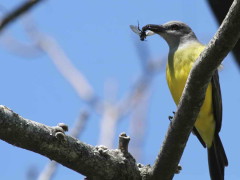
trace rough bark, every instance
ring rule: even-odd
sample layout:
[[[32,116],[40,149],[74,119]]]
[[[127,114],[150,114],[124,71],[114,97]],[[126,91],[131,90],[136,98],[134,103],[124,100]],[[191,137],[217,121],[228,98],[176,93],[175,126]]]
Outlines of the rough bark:
[[[4,106],[0,106],[0,139],[1,139],[15,146],[23,148],[40,154],[58,162],[65,166],[86,176],[90,179],[118,179],[120,180],[131,179],[135,180],[140,179],[140,172],[133,157],[127,152],[123,152],[119,149],[111,150],[103,146],[99,146],[95,147],[84,143],[70,136],[64,134],[64,130],[59,126],[51,127],[23,118],[11,110]]]

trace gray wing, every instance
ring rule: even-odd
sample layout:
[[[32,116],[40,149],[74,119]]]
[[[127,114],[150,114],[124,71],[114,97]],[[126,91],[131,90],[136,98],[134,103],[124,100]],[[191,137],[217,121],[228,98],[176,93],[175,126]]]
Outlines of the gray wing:
[[[202,138],[195,127],[194,126],[192,132],[195,136],[196,134],[196,136],[204,148],[206,148],[206,145]]]
[[[219,133],[221,129],[222,119],[222,104],[221,91],[219,81],[218,71],[216,70],[211,80],[212,86],[212,96],[213,108],[214,118],[216,122],[216,128],[215,133],[217,134]],[[195,127],[193,129],[193,134],[195,134],[200,142],[203,146],[203,147],[207,147],[206,146],[203,140]]]
[[[219,134],[218,133],[220,132],[222,123],[222,101],[220,85],[219,80],[218,71],[216,70],[213,76],[211,81],[212,85],[212,93],[213,109],[214,116],[216,123],[216,128],[215,133]]]

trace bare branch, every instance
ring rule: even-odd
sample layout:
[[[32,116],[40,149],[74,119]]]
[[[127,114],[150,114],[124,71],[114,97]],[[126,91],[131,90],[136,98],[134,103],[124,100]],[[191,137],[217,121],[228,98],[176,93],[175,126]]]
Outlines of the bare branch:
[[[53,38],[42,35],[41,35],[39,39],[39,45],[43,51],[44,51],[48,54],[55,65],[61,73],[69,82],[74,88],[80,97],[87,102],[91,104],[95,105],[96,101],[97,100],[94,92],[93,89],[90,84],[81,72],[75,68],[75,67],[65,53],[61,49],[58,45]]]
[[[122,180],[127,179],[140,180],[140,172],[135,162],[135,161],[129,153],[124,154],[119,150],[112,150],[101,147],[95,147],[86,144],[70,136],[63,134],[61,127],[51,127],[29,120],[22,118],[11,110],[4,106],[0,106],[0,139],[1,139],[11,144],[40,154],[58,162],[67,167],[86,176],[93,180],[95,176],[99,179],[117,179]],[[58,136],[56,135],[62,132],[62,136]]]
[[[109,148],[113,148],[113,145],[116,131],[116,127],[118,122],[121,117],[121,114],[119,114],[119,111],[116,105],[108,102],[105,102],[104,105],[102,117],[100,127],[100,132],[99,137],[98,144],[103,144]]]
[[[83,112],[82,110],[78,119],[71,130],[70,133],[71,136],[78,138],[83,131],[85,127],[86,123],[89,118],[89,112],[85,110],[83,110]]]
[[[18,7],[14,10],[6,15],[5,16],[0,22],[0,32],[8,25],[15,20],[20,16],[25,13],[38,4],[38,3],[44,1],[42,0],[29,0],[25,2]]]
[[[142,158],[143,147],[145,143],[145,141],[146,135],[145,137],[147,122],[147,114],[149,109],[150,93],[151,93],[149,89],[139,97],[139,102],[131,114],[130,123],[130,128],[129,132],[131,133],[130,136],[132,137],[130,149],[131,153],[135,158],[136,160],[140,160],[144,158]]]
[[[157,73],[162,72],[164,65],[164,63],[160,60],[156,61],[152,61],[148,60],[150,61],[145,62],[146,67],[144,68],[142,73],[133,86],[132,90],[125,96],[127,97],[122,98],[122,100],[118,102],[119,110],[120,114],[123,116],[125,116],[133,109],[138,105],[141,100],[141,97],[145,96],[145,95],[149,90],[156,74]],[[140,61],[143,62],[143,60]]]
[[[86,77],[73,65],[71,61],[66,54],[58,44],[55,39],[39,31],[37,27],[29,17],[25,23],[25,27],[26,31],[29,36],[38,46],[42,51],[48,55],[62,76],[67,80],[77,93],[81,99],[85,101],[88,105],[96,111],[96,112],[101,113],[101,104],[100,100],[95,93],[94,90],[91,85],[88,81]]]
[[[9,34],[10,33],[4,32],[0,38],[0,44],[3,45],[4,48],[10,52],[15,54],[16,55],[21,56],[27,58],[35,58],[40,56],[41,54],[42,56],[42,52],[37,45],[33,42],[28,43],[22,42],[18,40]]]
[[[55,161],[50,161],[45,167],[38,177],[37,180],[48,180],[52,179],[52,178],[56,172],[58,165],[59,164]]]
[[[150,60],[141,64],[146,67],[142,69],[144,70],[126,97],[124,97],[117,102],[112,103],[108,101],[103,104],[103,117],[101,121],[100,134],[98,144],[103,144],[110,148],[114,147],[113,146],[113,143],[115,136],[116,127],[118,122],[125,116],[129,115],[139,104],[143,103],[143,99],[147,100],[146,99],[146,95],[149,91],[149,89],[156,74],[156,72],[160,70],[162,66],[162,62],[161,64],[159,60],[157,63]],[[140,58],[142,63],[144,61],[143,58]],[[142,52],[141,55],[143,54]]]
[[[178,109],[170,126],[168,130],[167,134],[160,152],[154,165],[152,171],[152,179],[157,179],[168,180],[172,179],[176,170],[184,149],[189,136],[199,112],[199,111],[204,99],[207,86],[213,74],[216,70],[225,57],[234,46],[238,40],[240,36],[240,0],[235,0],[232,5],[225,19],[217,32],[206,48],[201,54],[190,73],[189,77],[186,84]]]

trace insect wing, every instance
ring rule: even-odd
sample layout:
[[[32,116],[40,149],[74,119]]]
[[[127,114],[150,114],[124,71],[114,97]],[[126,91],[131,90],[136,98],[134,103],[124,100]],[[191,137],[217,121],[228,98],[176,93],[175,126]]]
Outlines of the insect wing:
[[[141,34],[141,32],[138,27],[139,26],[130,25],[131,30],[135,33],[139,35]]]

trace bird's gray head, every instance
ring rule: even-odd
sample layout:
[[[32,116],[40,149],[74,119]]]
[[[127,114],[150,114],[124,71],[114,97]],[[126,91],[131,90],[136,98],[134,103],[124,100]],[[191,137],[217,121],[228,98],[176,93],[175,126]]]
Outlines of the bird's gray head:
[[[161,25],[159,25],[149,24],[143,27],[142,30],[142,31],[146,32],[145,31],[149,30],[155,33],[156,34],[158,34],[166,40],[170,48],[170,49],[179,47],[179,46],[192,41],[198,41],[196,36],[190,27],[186,24],[182,22],[178,21],[171,21]]]

